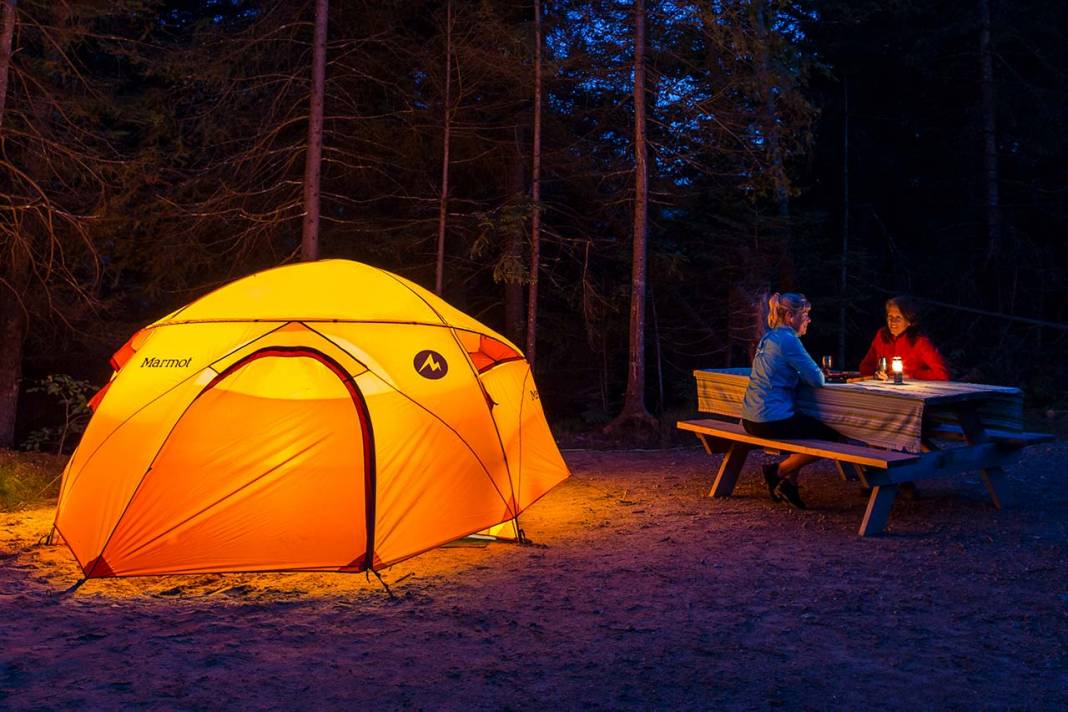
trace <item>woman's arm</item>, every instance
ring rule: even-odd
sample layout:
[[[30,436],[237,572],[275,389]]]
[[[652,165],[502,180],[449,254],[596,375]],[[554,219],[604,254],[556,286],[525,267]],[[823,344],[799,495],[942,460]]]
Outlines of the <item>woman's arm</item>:
[[[951,376],[945,360],[937,348],[929,338],[921,335],[917,339],[914,351],[917,356],[918,363],[915,367],[911,377],[923,380],[950,380]]]
[[[805,349],[800,340],[794,333],[790,332],[787,338],[783,339],[781,346],[783,354],[789,365],[798,371],[801,380],[811,387],[822,387],[825,383],[825,378],[822,371]]]

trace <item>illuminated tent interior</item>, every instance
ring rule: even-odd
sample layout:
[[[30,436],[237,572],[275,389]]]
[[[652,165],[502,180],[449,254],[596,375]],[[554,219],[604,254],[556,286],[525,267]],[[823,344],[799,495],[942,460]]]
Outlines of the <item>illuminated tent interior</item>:
[[[370,266],[342,259],[278,267],[228,284],[137,332],[113,359],[114,377],[93,400],[94,415],[64,472],[55,524],[87,578],[159,574],[253,571],[376,571],[445,543],[504,523],[509,531],[520,513],[569,474],[547,426],[529,365],[517,348],[504,338],[412,282]]]

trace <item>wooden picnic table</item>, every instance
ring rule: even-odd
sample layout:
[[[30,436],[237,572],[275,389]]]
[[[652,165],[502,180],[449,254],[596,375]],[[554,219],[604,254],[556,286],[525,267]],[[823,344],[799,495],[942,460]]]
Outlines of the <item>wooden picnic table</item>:
[[[925,432],[942,425],[962,425],[961,418],[967,419],[970,424],[977,418],[975,426],[1009,432],[1022,432],[1022,392],[1017,388],[960,382],[907,380],[899,385],[872,379],[852,383],[828,384],[821,388],[798,388],[798,410],[826,423],[847,437],[872,446],[917,453],[924,451]],[[697,387],[699,411],[729,418],[740,418],[742,400],[749,378],[749,368],[732,369],[703,369],[694,372]]]
[[[798,409],[822,421],[864,446],[846,446],[815,440],[776,441],[748,436],[737,424],[750,369],[702,369],[694,372],[698,391],[698,409],[719,419],[681,421],[678,427],[695,432],[710,453],[710,440],[729,443],[710,496],[729,496],[749,451],[760,447],[788,452],[805,452],[834,460],[842,476],[860,480],[872,489],[860,534],[879,533],[885,524],[899,484],[978,470],[996,508],[1002,508],[1003,468],[1019,457],[1022,447],[1052,439],[1049,435],[1023,432],[1021,391],[1017,388],[957,382],[909,381],[899,385],[874,379],[799,390]]]

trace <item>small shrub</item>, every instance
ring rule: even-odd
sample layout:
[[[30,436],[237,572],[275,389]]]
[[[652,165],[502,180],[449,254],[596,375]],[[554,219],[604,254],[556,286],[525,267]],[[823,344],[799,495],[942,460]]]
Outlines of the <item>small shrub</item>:
[[[27,389],[28,393],[43,393],[53,398],[62,408],[60,422],[55,426],[41,428],[30,433],[22,445],[28,450],[39,451],[52,448],[57,455],[63,453],[68,443],[83,432],[91,415],[88,405],[88,400],[95,391],[95,387],[87,381],[75,379],[67,374],[52,374],[37,381]]]

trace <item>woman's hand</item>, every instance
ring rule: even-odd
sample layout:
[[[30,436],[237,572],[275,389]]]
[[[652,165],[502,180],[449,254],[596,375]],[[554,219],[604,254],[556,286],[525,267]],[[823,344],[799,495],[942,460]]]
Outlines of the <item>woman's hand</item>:
[[[875,378],[881,381],[889,381],[888,375],[885,371],[877,370],[874,374]]]

